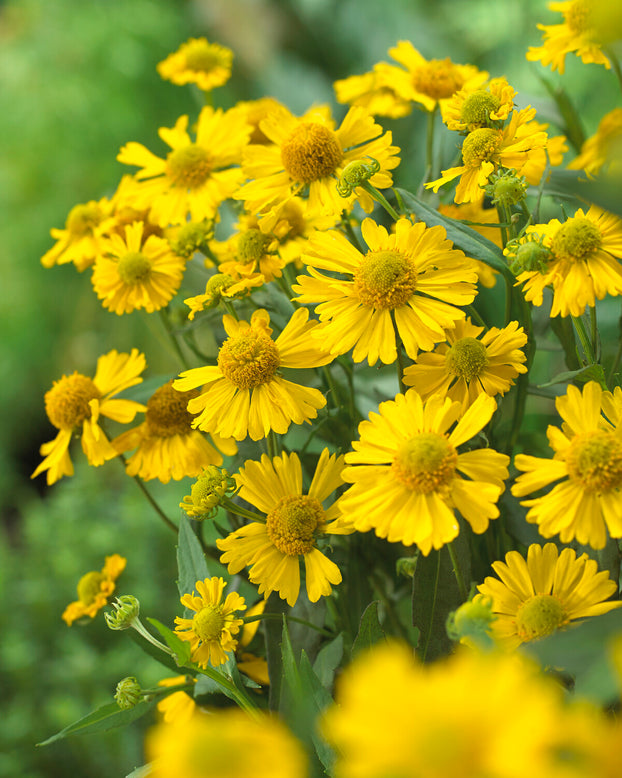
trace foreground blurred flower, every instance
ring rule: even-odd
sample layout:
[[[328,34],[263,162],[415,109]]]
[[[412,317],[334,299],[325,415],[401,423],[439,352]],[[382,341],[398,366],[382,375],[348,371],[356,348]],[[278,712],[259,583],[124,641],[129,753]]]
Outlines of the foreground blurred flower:
[[[100,415],[122,423],[130,423],[138,411],[145,411],[145,406],[133,401],[121,399],[111,399],[118,393],[141,382],[140,373],[146,368],[145,356],[134,349],[130,354],[120,353],[114,350],[98,359],[96,373],[93,379],[76,372],[57,381],[45,395],[46,412],[50,421],[59,431],[55,439],[42,445],[39,451],[45,458],[32,474],[32,478],[47,470],[47,484],[52,484],[65,475],[73,475],[74,470],[69,454],[70,441],[81,427],[82,448],[92,466],[98,466],[118,455],[98,423]]]
[[[259,585],[259,593],[267,599],[271,592],[275,591],[292,606],[296,603],[300,588],[300,561],[305,562],[307,598],[312,602],[331,593],[331,586],[340,583],[342,579],[338,567],[318,549],[317,538],[330,533],[344,534],[350,530],[331,528],[331,522],[339,516],[339,506],[335,503],[325,510],[321,504],[342,484],[343,457],[329,456],[328,449],[323,449],[308,494],[304,495],[302,489],[302,472],[299,457],[294,453],[275,457],[271,460],[264,454],[259,462],[247,461],[237,477],[241,497],[267,515],[265,521],[253,522],[235,531],[223,540],[216,540],[218,548],[224,552],[219,559],[233,575],[246,566],[250,566],[249,575],[251,583]]]
[[[181,639],[190,642],[191,659],[201,667],[206,667],[210,663],[214,668],[228,661],[230,653],[236,650],[237,642],[236,636],[243,622],[235,613],[246,609],[244,598],[235,592],[230,592],[223,601],[223,592],[227,584],[222,578],[212,577],[195,583],[197,595],[188,593],[183,595],[180,601],[182,605],[196,613],[192,619],[175,617],[175,632]]]
[[[415,390],[410,390],[404,395],[398,394],[395,400],[381,403],[378,412],[359,425],[360,440],[352,443],[354,451],[345,455],[346,462],[352,466],[345,469],[343,475],[345,481],[353,484],[340,500],[341,511],[357,531],[374,529],[377,536],[406,545],[416,544],[425,555],[453,540],[460,533],[456,510],[468,521],[475,533],[482,534],[499,512],[496,503],[504,488],[509,457],[489,449],[478,449],[459,454],[457,447],[474,437],[490,420],[496,408],[496,400],[484,394],[480,395],[463,415],[460,403],[435,394],[424,403]],[[455,421],[457,425],[448,433]]]
[[[196,712],[197,706],[187,687],[188,683],[193,683],[197,681],[189,676],[182,675],[163,679],[158,682],[158,686],[175,688],[174,687],[183,685],[187,690],[182,690],[174,691],[162,699],[157,703],[157,710],[162,716],[164,722],[170,724],[182,724],[188,722]]]
[[[178,85],[193,83],[206,92],[227,82],[230,77],[233,58],[233,51],[217,43],[209,43],[206,38],[191,38],[179,47],[177,51],[171,54],[157,65],[157,71],[162,78]]]
[[[607,571],[598,572],[597,563],[584,553],[578,559],[575,550],[566,547],[560,554],[553,542],[543,546],[536,544],[529,545],[526,559],[514,550],[505,555],[505,562],[495,562],[491,565],[500,579],[488,577],[477,588],[482,595],[492,598],[492,610],[497,616],[492,625],[493,636],[505,646],[512,649],[523,643],[543,637],[568,625],[571,621],[605,613],[622,605],[622,601],[605,601],[617,592],[617,586],[609,577]]]
[[[93,618],[107,603],[108,599],[115,589],[115,582],[125,568],[127,560],[118,554],[114,554],[105,558],[105,564],[101,572],[91,571],[82,576],[77,586],[78,600],[69,604],[62,615],[63,620],[70,626],[75,621],[83,617]]]
[[[611,163],[615,163],[619,166],[622,161],[622,108],[618,107],[605,115],[599,123],[596,133],[587,139],[582,146],[580,154],[568,165],[568,169],[582,170],[591,175],[597,175],[602,168],[607,166]]]
[[[611,537],[622,538],[622,418],[609,425],[601,414],[603,395],[601,387],[591,380],[580,390],[572,385],[568,387],[567,394],[556,399],[556,409],[564,421],[561,429],[549,425],[547,432],[549,444],[555,453],[552,460],[520,454],[515,457],[515,466],[524,473],[517,478],[511,490],[514,495],[520,497],[542,489],[556,481],[564,479],[545,495],[520,503],[529,507],[526,520],[537,524],[541,535],[546,538],[559,534],[562,543],[578,542],[596,549],[605,548],[608,530]]]

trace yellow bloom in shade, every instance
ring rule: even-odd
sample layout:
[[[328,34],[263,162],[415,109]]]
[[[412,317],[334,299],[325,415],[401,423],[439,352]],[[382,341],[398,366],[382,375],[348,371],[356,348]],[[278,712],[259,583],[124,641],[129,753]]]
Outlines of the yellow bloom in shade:
[[[499,512],[496,503],[504,488],[509,458],[490,449],[477,449],[459,454],[457,448],[480,432],[496,410],[496,400],[482,393],[463,415],[460,403],[436,394],[424,402],[416,391],[410,390],[404,395],[398,394],[394,400],[381,403],[378,413],[370,413],[370,419],[359,424],[360,440],[352,443],[354,451],[345,455],[347,466],[342,477],[352,485],[340,500],[341,511],[357,531],[374,529],[377,536],[409,546],[415,543],[425,555],[454,539],[459,532],[456,510],[466,519],[477,534],[483,533]]]
[[[513,110],[516,91],[510,86],[505,78],[496,78],[476,89],[464,88],[454,94],[444,105],[442,111],[443,120],[450,130],[468,133],[480,128],[491,127],[500,128]]]
[[[549,249],[552,255],[543,272],[528,270],[517,275],[517,283],[522,283],[525,299],[537,306],[542,305],[544,288],[551,286],[554,293],[550,316],[581,316],[587,306],[594,307],[597,299],[603,299],[606,295],[619,296],[622,291],[622,220],[592,204],[586,214],[581,208],[573,216],[563,223],[554,218],[546,224],[533,225],[527,229],[527,241],[530,235],[541,236],[544,247]]]
[[[622,538],[622,424],[619,416],[609,424],[601,414],[603,403],[603,391],[594,381],[586,383],[582,391],[572,386],[568,387],[567,394],[556,399],[556,409],[564,421],[561,429],[550,425],[547,430],[549,444],[555,453],[552,460],[521,454],[515,458],[515,467],[522,472],[511,489],[514,495],[520,497],[541,489],[556,481],[564,479],[545,495],[520,503],[530,508],[526,517],[528,522],[537,523],[541,536],[548,538],[558,534],[562,543],[578,542],[596,549],[605,548],[608,530],[611,537]]]
[[[573,53],[580,57],[583,63],[592,63],[604,65],[609,70],[611,66],[610,61],[603,53],[597,40],[592,17],[595,4],[594,0],[564,0],[560,2],[552,2],[547,5],[553,11],[562,13],[564,17],[563,23],[552,25],[538,24],[538,28],[544,32],[543,46],[530,47],[526,55],[528,61],[539,61],[545,66],[551,65],[552,70],[558,70],[562,75],[564,71],[566,54]]]
[[[591,175],[596,175],[605,166],[615,161],[619,164],[622,160],[622,108],[618,107],[605,115],[601,120],[595,134],[586,140],[581,149],[581,153],[568,165],[568,169],[584,170]]]
[[[227,82],[230,77],[233,58],[233,51],[217,43],[209,43],[206,38],[192,38],[181,45],[179,49],[157,65],[157,71],[162,78],[178,85],[193,83],[206,92]]]
[[[145,747],[150,764],[150,778],[266,778],[307,778],[307,760],[303,747],[276,717],[259,712],[253,717],[238,709],[215,709],[207,715],[198,713],[187,721],[170,724],[161,724],[147,732]]]
[[[270,681],[267,662],[264,658],[250,653],[244,650],[253,640],[260,625],[260,620],[255,621],[248,621],[244,624],[236,655],[237,666],[239,670],[260,685],[269,685]],[[265,610],[266,603],[265,599],[259,601],[247,611],[245,619],[255,616],[263,614]]]
[[[188,132],[188,116],[181,116],[173,128],[160,128],[159,135],[171,150],[164,159],[158,157],[140,143],[131,142],[122,147],[117,158],[120,162],[142,168],[134,175],[138,183],[133,193],[134,207],[150,209],[150,218],[161,226],[184,223],[189,215],[194,222],[213,218],[221,202],[231,196],[244,178],[238,165],[241,161],[242,151],[248,140],[250,128],[233,109],[225,112],[206,105],[200,112],[196,127],[196,141],[192,140]]]
[[[107,604],[108,599],[115,589],[115,582],[125,568],[127,560],[118,554],[114,554],[105,558],[105,564],[101,572],[91,571],[82,576],[77,586],[78,600],[69,604],[62,614],[62,618],[70,627],[74,621],[84,617],[92,617]]]
[[[412,102],[399,96],[393,85],[395,75],[394,71],[399,70],[395,66],[382,62],[376,64],[371,72],[352,76],[333,82],[337,102],[362,107],[371,115],[386,116],[392,118],[399,118],[410,114],[413,107]]]
[[[329,455],[328,449],[324,449],[318,461],[313,479],[307,494],[303,494],[301,462],[295,453],[278,456],[271,460],[264,454],[259,462],[247,461],[236,479],[241,488],[238,495],[266,515],[265,522],[253,522],[233,532],[225,539],[216,541],[218,547],[223,553],[219,559],[233,575],[249,565],[249,579],[254,584],[259,584],[259,591],[266,599],[274,591],[292,607],[297,601],[300,588],[300,563],[304,561],[306,590],[310,602],[316,602],[322,596],[329,596],[333,585],[340,583],[342,579],[339,568],[318,549],[317,538],[327,534],[348,534],[352,530],[340,528],[335,521],[341,513],[336,502],[325,510],[322,504],[342,484],[343,456]]]
[[[477,277],[474,262],[468,259],[447,240],[445,230],[439,226],[428,228],[422,223],[413,224],[407,219],[399,219],[393,235],[369,218],[362,223],[362,236],[370,249],[363,255],[338,230],[311,235],[303,260],[309,268],[310,276],[299,276],[292,290],[299,294],[298,302],[315,304],[321,323],[314,335],[334,356],[353,349],[353,359],[357,362],[367,359],[372,366],[379,359],[386,364],[394,362],[397,356],[393,318],[408,356],[415,357],[419,348],[428,350],[445,337],[444,330],[465,316],[457,306],[468,305],[475,298]],[[346,279],[335,278],[334,272],[350,277]],[[333,275],[325,275],[319,270],[328,270]]]
[[[93,268],[92,280],[93,288],[105,308],[119,315],[141,309],[150,313],[159,310],[168,304],[179,288],[186,266],[186,260],[172,252],[168,240],[151,234],[143,243],[143,222],[135,222],[125,227],[125,235],[112,234],[109,239],[102,242],[102,255],[97,259]]]
[[[317,417],[317,410],[326,404],[326,400],[319,390],[294,383],[280,376],[278,371],[283,367],[304,369],[325,365],[334,358],[314,344],[309,335],[318,322],[308,320],[308,311],[301,308],[296,310],[279,336],[274,340],[270,337],[269,314],[264,310],[254,311],[250,322],[238,321],[228,314],[222,318],[228,338],[219,350],[217,365],[195,368],[184,372],[173,384],[176,390],[187,391],[203,385],[202,393],[188,402],[188,412],[197,415],[192,425],[206,431],[237,440],[244,440],[249,435],[254,441],[266,437],[271,430],[283,435],[292,423],[301,424]]]
[[[223,601],[224,588],[228,585],[222,578],[214,577],[199,581],[195,585],[197,594],[184,594],[181,598],[180,603],[196,614],[191,619],[175,617],[175,631],[178,637],[189,642],[191,650],[191,660],[201,667],[207,667],[209,663],[215,668],[229,660],[228,654],[236,650],[237,642],[237,635],[243,622],[242,618],[236,616],[236,612],[246,610],[245,599],[235,592],[230,592]]]
[[[73,262],[77,270],[81,272],[92,265],[95,260],[101,253],[100,242],[103,234],[113,225],[114,221],[111,217],[112,206],[108,199],[104,198],[98,201],[92,201],[74,206],[68,214],[64,230],[53,228],[50,232],[51,236],[56,239],[55,245],[45,253],[41,259],[42,265],[47,268],[57,265]]]
[[[461,403],[463,411],[482,393],[492,396],[505,393],[510,388],[518,374],[528,372],[524,363],[526,358],[522,348],[527,344],[527,335],[517,322],[512,322],[503,329],[493,327],[483,334],[485,328],[472,325],[470,318],[462,322],[457,322],[454,328],[446,331],[447,341],[437,345],[433,352],[421,352],[415,359],[415,364],[404,368],[404,384],[415,388],[424,401],[437,392]]]
[[[195,713],[197,709],[196,703],[188,691],[180,690],[173,692],[162,699],[157,704],[157,709],[162,715],[164,723],[177,723],[181,724],[189,721]],[[189,676],[182,675],[160,680],[158,686],[175,688],[174,687],[182,685],[186,685],[189,681]],[[193,682],[197,679],[192,679]]]
[[[399,164],[398,148],[391,145],[392,133],[384,131],[363,108],[354,107],[349,110],[339,128],[334,129],[335,124],[327,108],[314,108],[299,119],[284,108],[274,111],[260,123],[261,131],[273,142],[269,144],[252,144],[245,150],[243,167],[245,175],[252,180],[245,184],[235,196],[245,201],[247,210],[261,214],[261,228],[268,231],[278,222],[283,207],[294,197],[308,191],[309,208],[320,215],[339,215],[357,199],[366,211],[372,211],[374,200],[358,187],[348,198],[341,197],[337,190],[337,182],[344,168],[352,161],[371,157],[379,163],[381,169],[370,178],[370,183],[380,190],[392,186],[391,170]]]
[[[113,446],[120,454],[133,449],[138,449],[126,462],[126,472],[131,476],[138,476],[144,480],[158,479],[165,484],[171,479],[180,480],[185,477],[197,477],[208,465],[222,465],[224,455],[231,456],[237,453],[237,446],[232,439],[224,439],[215,434],[211,436],[213,444],[209,442],[204,434],[192,428],[193,417],[187,410],[188,400],[198,395],[198,391],[180,392],[172,388],[172,379],[154,392],[147,403],[145,421],[137,427],[123,433],[112,441]]]
[[[477,587],[480,594],[492,598],[492,610],[498,616],[492,623],[492,635],[505,647],[512,649],[523,643],[543,637],[565,627],[572,621],[602,614],[622,605],[622,601],[605,601],[617,592],[617,586],[608,576],[608,571],[598,572],[597,562],[584,553],[578,559],[574,549],[566,548],[560,552],[553,542],[543,546],[536,544],[529,545],[526,559],[514,550],[505,555],[505,562],[493,562],[492,567],[499,578],[488,577]]]
[[[65,475],[73,475],[74,470],[69,454],[69,447],[72,437],[81,429],[82,448],[92,466],[98,466],[119,455],[98,423],[100,415],[122,423],[131,423],[137,412],[145,410],[145,406],[133,401],[113,398],[116,394],[143,381],[140,376],[146,365],[144,355],[134,348],[130,354],[112,351],[98,359],[96,373],[93,379],[76,372],[57,381],[45,395],[46,412],[50,421],[59,431],[55,439],[42,445],[39,451],[45,458],[32,474],[32,478],[47,470],[47,484],[51,485]]]

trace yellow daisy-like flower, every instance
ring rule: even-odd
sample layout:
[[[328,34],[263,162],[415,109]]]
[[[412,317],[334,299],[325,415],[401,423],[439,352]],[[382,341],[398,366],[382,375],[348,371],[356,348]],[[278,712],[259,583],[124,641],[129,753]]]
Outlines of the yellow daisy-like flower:
[[[328,109],[317,108],[298,118],[285,109],[276,110],[260,123],[261,131],[273,142],[268,145],[250,144],[245,152],[243,167],[245,175],[252,180],[245,184],[235,196],[245,201],[247,210],[261,214],[260,224],[264,230],[270,231],[280,218],[283,206],[295,196],[308,191],[309,207],[317,214],[338,216],[357,199],[366,211],[371,211],[374,203],[370,196],[358,187],[345,199],[337,192],[337,182],[343,170],[350,162],[371,157],[379,163],[380,168],[370,179],[370,184],[381,190],[392,186],[391,170],[399,164],[398,148],[392,145],[392,133],[384,131],[365,110],[359,107],[354,107],[349,110],[339,128],[334,130],[334,122]]]
[[[180,287],[187,261],[172,252],[168,240],[151,234],[143,243],[144,222],[136,222],[125,227],[125,235],[113,234],[102,243],[102,255],[97,259],[93,268],[92,280],[93,288],[105,308],[119,315],[143,308],[149,313],[159,310],[168,304]]]
[[[428,228],[421,222],[414,225],[407,219],[401,219],[396,223],[394,235],[368,217],[362,224],[362,235],[370,250],[363,255],[337,230],[310,236],[303,258],[312,276],[299,276],[292,290],[299,294],[298,302],[315,304],[321,323],[313,335],[334,355],[345,353],[353,348],[353,359],[357,362],[367,359],[372,366],[379,359],[388,365],[397,359],[394,320],[408,356],[415,357],[419,348],[428,350],[445,337],[444,330],[465,316],[457,306],[468,305],[476,295],[475,263],[453,247],[441,226]],[[350,276],[345,280],[321,273],[318,269]]]
[[[217,43],[209,43],[206,38],[192,38],[181,45],[179,49],[157,65],[157,71],[161,78],[178,85],[193,83],[206,92],[227,82],[230,77],[233,58],[233,51]]]
[[[568,169],[582,170],[591,175],[596,175],[604,167],[615,161],[622,162],[622,108],[618,107],[605,115],[599,123],[596,133],[585,141],[581,149],[581,153],[568,165]]]
[[[189,214],[194,222],[213,218],[221,202],[231,196],[243,179],[242,171],[238,166],[251,129],[233,109],[225,112],[206,105],[200,112],[196,127],[196,141],[192,140],[187,130],[189,116],[181,116],[173,128],[160,128],[159,135],[171,149],[164,160],[158,157],[141,144],[132,141],[122,147],[117,159],[122,163],[143,168],[134,175],[139,184],[133,192],[134,206],[139,209],[148,208],[153,221],[162,226],[185,223]]]
[[[463,165],[442,171],[442,177],[426,184],[426,188],[432,188],[435,193],[442,186],[460,176],[455,195],[455,202],[459,203],[482,200],[483,195],[482,189],[486,185],[491,174],[500,167],[514,169],[520,176],[527,163],[536,159],[540,164],[530,169],[530,183],[538,183],[546,164],[546,156],[544,152],[548,139],[546,133],[537,126],[530,125],[535,115],[535,109],[527,108],[520,111],[513,111],[509,122],[503,129],[484,127],[470,132],[464,140],[462,148]]]
[[[258,684],[266,686],[270,685],[270,681],[267,662],[263,657],[258,656],[243,650],[251,644],[257,632],[261,622],[257,620],[255,621],[246,621],[243,627],[236,655],[236,659],[238,670],[246,675]],[[264,613],[266,605],[266,600],[264,599],[259,601],[247,611],[246,616],[247,619]]]
[[[339,568],[318,549],[317,538],[327,534],[343,534],[351,531],[330,525],[340,514],[338,504],[334,503],[325,510],[322,504],[342,484],[343,456],[329,455],[328,449],[324,449],[319,459],[308,494],[303,494],[301,463],[296,453],[279,455],[271,460],[264,454],[259,462],[247,461],[236,479],[241,488],[239,496],[266,514],[265,523],[257,521],[236,530],[223,540],[216,541],[218,547],[223,553],[219,559],[233,575],[249,565],[249,579],[254,584],[259,584],[259,591],[266,599],[274,590],[292,606],[297,602],[300,588],[300,563],[304,561],[307,596],[311,602],[316,602],[322,596],[329,596],[333,585],[340,583],[342,579]]]
[[[525,299],[537,306],[542,305],[544,288],[551,286],[553,291],[551,316],[581,316],[587,306],[594,307],[597,299],[602,300],[606,295],[619,296],[622,291],[622,220],[592,204],[586,214],[581,208],[573,216],[563,223],[554,218],[548,224],[534,225],[528,228],[526,241],[530,235],[540,235],[544,247],[549,249],[552,255],[543,272],[528,270],[517,275],[517,283],[522,283]]]
[[[44,254],[40,263],[47,268],[57,265],[73,262],[77,270],[81,272],[92,265],[96,258],[101,255],[100,241],[102,237],[113,224],[111,203],[107,198],[103,198],[98,201],[92,201],[74,206],[68,215],[64,229],[51,228],[50,235],[56,239],[56,244]]]
[[[51,485],[65,475],[73,475],[74,470],[69,454],[69,447],[72,437],[81,429],[82,448],[92,466],[98,466],[119,455],[98,423],[100,415],[122,423],[131,423],[137,412],[145,410],[145,406],[133,401],[122,399],[113,399],[116,394],[143,381],[140,376],[146,365],[144,355],[134,348],[130,354],[112,351],[98,359],[96,373],[93,379],[76,372],[57,381],[45,395],[45,407],[49,420],[59,431],[55,439],[42,445],[39,451],[45,458],[32,474],[32,478],[47,470],[47,484]]]
[[[235,231],[226,241],[213,241],[210,246],[212,252],[219,262],[218,269],[220,273],[228,274],[236,278],[262,275],[266,284],[281,276],[284,263],[277,251],[279,243],[278,239],[273,234],[264,232],[259,227],[258,219],[252,215],[242,215],[234,227]]]
[[[604,65],[606,69],[611,69],[611,63],[601,50],[600,44],[595,39],[592,15],[594,8],[594,0],[564,0],[560,2],[552,2],[547,5],[553,11],[562,13],[564,17],[563,23],[552,25],[537,25],[544,33],[543,45],[538,47],[530,47],[526,55],[528,61],[539,61],[545,66],[551,65],[552,70],[558,70],[562,75],[564,71],[566,54],[573,53],[580,57],[583,63],[592,63]]]
[[[437,345],[434,351],[420,353],[415,359],[416,363],[405,368],[403,382],[417,391],[424,401],[436,393],[461,403],[464,412],[482,392],[490,396],[503,395],[510,388],[518,374],[528,372],[524,364],[526,357],[522,349],[527,344],[527,335],[517,322],[511,322],[505,329],[491,328],[482,336],[485,328],[473,325],[470,319],[457,322],[453,329],[446,331],[446,342]]]
[[[180,600],[181,604],[196,614],[191,619],[175,617],[175,632],[180,639],[190,642],[191,660],[201,667],[207,667],[210,663],[214,668],[227,662],[229,658],[228,654],[235,651],[237,644],[237,635],[243,622],[242,618],[236,616],[236,612],[246,610],[245,599],[235,592],[230,592],[223,601],[224,589],[228,583],[218,576],[195,582],[196,593],[184,594]]]
[[[157,710],[162,714],[162,718],[164,722],[169,724],[173,723],[182,724],[188,722],[193,716],[197,710],[197,706],[192,696],[183,690],[173,692],[162,699],[157,704]],[[187,684],[191,680],[197,682],[189,676],[182,675],[160,680],[158,686],[175,688],[174,687]]]
[[[372,71],[360,75],[356,75],[335,81],[333,85],[337,101],[343,103],[364,108],[371,115],[386,116],[392,118],[401,118],[411,113],[413,108],[412,101],[401,97],[394,88],[395,71],[400,69],[387,63],[381,62],[375,65]]]
[[[238,101],[233,110],[238,111],[246,123],[252,128],[249,143],[254,144],[270,144],[271,140],[264,134],[260,126],[262,121],[275,111],[284,110],[285,106],[273,97],[263,97],[254,100],[246,101]]]
[[[118,554],[114,554],[105,558],[105,564],[101,572],[91,571],[82,576],[77,586],[78,600],[69,604],[62,614],[62,618],[70,627],[74,621],[84,617],[92,617],[107,604],[108,599],[115,589],[115,582],[125,568],[127,560]]]
[[[454,94],[444,105],[442,111],[443,120],[450,130],[468,133],[476,129],[488,127],[501,128],[514,108],[514,98],[517,93],[508,83],[505,78],[496,78],[477,89],[464,88]]]
[[[211,276],[207,283],[203,294],[184,299],[184,304],[190,308],[188,318],[191,322],[198,313],[206,309],[215,307],[222,302],[247,297],[255,289],[264,285],[265,279],[261,273],[255,273],[249,276],[236,278],[228,273],[219,272]]]
[[[607,571],[598,572],[597,562],[584,553],[578,559],[574,549],[566,548],[560,553],[553,542],[542,546],[536,543],[529,546],[526,559],[514,550],[505,555],[505,562],[495,562],[491,565],[499,578],[488,577],[477,587],[480,594],[492,598],[492,608],[497,617],[492,623],[492,635],[505,647],[513,649],[523,643],[543,637],[565,627],[572,621],[602,614],[622,605],[622,601],[605,601],[617,592],[617,586],[609,577]]]
[[[249,435],[254,441],[266,437],[271,430],[283,435],[292,423],[301,424],[317,417],[317,410],[326,404],[326,400],[319,390],[294,383],[278,375],[281,367],[305,369],[326,365],[334,358],[316,345],[309,336],[318,322],[308,320],[308,310],[300,308],[293,315],[279,336],[274,340],[270,337],[269,314],[264,310],[254,311],[250,322],[238,321],[228,314],[222,318],[228,338],[220,349],[216,366],[206,366],[185,371],[173,384],[176,390],[187,391],[203,385],[202,393],[188,402],[188,412],[198,414],[192,425],[211,433],[215,432],[223,437],[243,440]]]
[[[120,454],[133,449],[138,449],[126,462],[126,473],[131,476],[138,476],[144,480],[158,479],[165,484],[171,479],[180,480],[185,477],[197,477],[208,465],[222,465],[223,455],[232,456],[237,453],[237,446],[233,440],[221,438],[215,434],[211,436],[214,446],[209,442],[203,434],[192,428],[193,417],[187,410],[187,402],[198,395],[198,391],[180,392],[172,388],[172,379],[154,392],[147,403],[145,421],[137,427],[123,433],[112,441],[113,446]]]
[[[487,395],[481,394],[463,415],[461,404],[435,394],[424,402],[416,391],[410,390],[404,395],[398,394],[394,400],[381,403],[378,412],[359,425],[360,440],[352,443],[354,450],[345,456],[348,466],[342,475],[345,481],[353,484],[340,500],[341,511],[357,531],[374,529],[377,536],[408,545],[416,544],[424,555],[452,541],[459,533],[456,510],[468,521],[474,532],[481,535],[499,514],[496,503],[504,488],[509,458],[490,449],[478,449],[458,454],[457,447],[474,437],[488,423],[496,408],[496,401]]]
[[[537,523],[541,536],[548,538],[558,534],[562,543],[578,542],[596,549],[605,548],[608,530],[611,537],[622,538],[622,424],[619,416],[608,424],[601,414],[603,395],[601,387],[595,382],[587,382],[582,391],[570,385],[566,395],[556,398],[556,409],[564,421],[561,429],[550,425],[547,430],[549,444],[555,453],[552,460],[521,454],[515,458],[515,466],[524,473],[518,477],[512,489],[514,496],[521,497],[541,489],[556,481],[564,479],[545,495],[520,503],[530,508],[526,517],[528,522]]]

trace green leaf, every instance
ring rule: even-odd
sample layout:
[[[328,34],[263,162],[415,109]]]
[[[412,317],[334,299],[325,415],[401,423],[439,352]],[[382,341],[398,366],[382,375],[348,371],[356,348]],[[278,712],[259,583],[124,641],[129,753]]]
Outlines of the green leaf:
[[[148,776],[152,775],[152,764],[147,764],[136,768],[129,774],[124,778],[148,778]]]
[[[147,617],[146,619],[151,625],[155,627],[173,653],[179,667],[185,666],[190,663],[191,648],[189,641],[184,641],[173,631],[156,619]]]
[[[324,645],[320,651],[313,665],[314,672],[320,680],[323,686],[327,689],[331,689],[333,685],[335,673],[343,657],[344,649],[344,645],[343,634],[339,634],[336,638]]]
[[[550,175],[544,191],[548,194],[562,198],[581,201],[581,204],[588,205],[593,203],[615,215],[622,216],[622,207],[620,203],[620,177],[616,174],[605,175],[595,179],[588,179],[584,171],[553,169]]]
[[[134,707],[128,710],[121,710],[115,702],[105,704],[47,739],[37,744],[37,746],[45,746],[74,734],[94,734],[118,728],[129,724],[144,715],[154,707],[156,701],[141,701]]]
[[[180,520],[177,552],[178,572],[178,589],[181,597],[187,593],[191,593],[196,590],[196,582],[210,577],[210,575],[202,548],[193,530],[188,518],[184,515]]]
[[[561,372],[556,375],[548,382],[538,385],[539,388],[545,388],[556,384],[569,383],[572,381],[579,381],[583,383],[593,380],[602,384],[605,382],[605,376],[603,368],[600,364],[595,363],[590,365],[585,366],[577,370]]]
[[[364,650],[369,648],[379,642],[387,638],[379,622],[378,615],[378,601],[373,601],[368,605],[363,614],[360,623],[358,632],[352,647],[352,657]]]

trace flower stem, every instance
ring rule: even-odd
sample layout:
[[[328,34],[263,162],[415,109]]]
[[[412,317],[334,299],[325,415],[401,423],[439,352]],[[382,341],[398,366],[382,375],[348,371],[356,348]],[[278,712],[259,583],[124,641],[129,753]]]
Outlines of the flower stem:
[[[286,620],[302,624],[330,638],[334,638],[335,634],[308,621],[295,617],[289,615],[285,615]],[[283,620],[283,614],[279,613],[264,613],[253,616],[243,617],[243,620],[245,624],[258,621],[267,620]]]
[[[468,598],[468,592],[462,572],[458,562],[453,543],[448,543],[447,546],[456,578],[462,599],[466,602]]]
[[[137,475],[132,477],[147,500],[166,525],[174,532],[178,534],[179,530],[173,521],[171,521],[158,504],[148,490],[141,478]],[[127,462],[123,454],[118,454],[118,458],[123,462],[124,469],[127,465]]]
[[[393,220],[397,222],[400,218],[399,214],[395,210],[388,202],[382,193],[373,186],[369,181],[365,181],[360,186],[360,188],[367,192],[370,196],[384,208]]]
[[[166,308],[159,309],[160,318],[175,352],[182,366],[186,369],[190,369],[190,366],[173,331],[173,328]]]
[[[265,523],[265,517],[243,508],[235,503],[226,496],[221,497],[221,505],[229,512],[247,519],[253,521]]]

